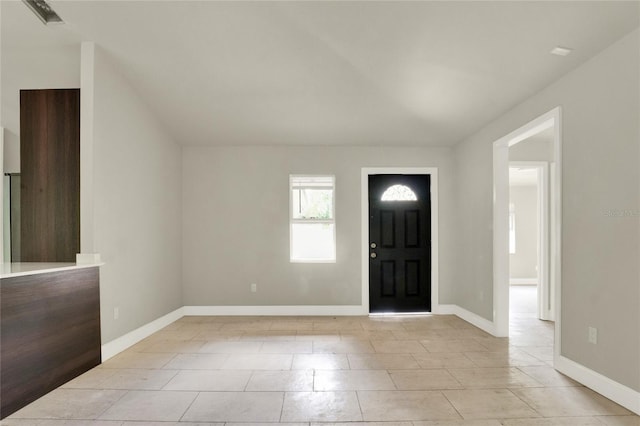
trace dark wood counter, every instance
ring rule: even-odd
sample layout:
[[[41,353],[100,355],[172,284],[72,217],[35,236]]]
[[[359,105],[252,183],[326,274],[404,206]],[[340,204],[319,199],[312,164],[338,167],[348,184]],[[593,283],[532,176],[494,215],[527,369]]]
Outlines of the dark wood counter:
[[[99,267],[89,267],[77,269],[1,278],[0,290],[0,418],[4,418],[61,385],[101,363],[100,307],[99,290]]]

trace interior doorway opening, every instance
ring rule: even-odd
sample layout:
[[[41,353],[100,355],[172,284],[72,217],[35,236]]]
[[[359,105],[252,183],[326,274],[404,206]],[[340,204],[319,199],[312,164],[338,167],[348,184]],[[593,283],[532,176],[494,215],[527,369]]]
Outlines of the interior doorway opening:
[[[552,321],[555,317],[553,307],[553,287],[555,283],[550,271],[550,219],[552,207],[549,194],[550,184],[549,166],[553,163],[553,154],[550,149],[551,143],[550,129],[521,142],[520,148],[533,143],[538,143],[541,137],[545,143],[538,145],[538,155],[531,155],[531,147],[527,147],[530,152],[527,156],[534,157],[540,161],[509,161],[509,269],[510,315],[517,314],[534,313],[535,318]],[[510,150],[510,157],[517,157],[517,151],[512,152],[513,146]],[[514,292],[518,293],[514,299]],[[518,305],[513,305],[514,300]]]
[[[560,177],[561,111],[558,107],[496,141],[493,146],[494,200],[494,323],[497,335],[515,338],[531,324],[538,324],[545,329],[553,347],[551,351],[554,359],[559,355],[560,343],[560,266],[561,190]],[[518,251],[518,243],[516,239],[514,252],[514,228],[517,232],[519,222],[527,222],[523,216],[519,221],[514,204],[517,198],[511,184],[510,169],[519,169],[525,174],[528,169],[529,179],[535,181],[533,193],[536,201],[534,206],[521,206],[520,210],[530,214],[535,210],[535,262],[527,267],[520,266],[519,274],[530,275],[517,277],[512,273],[517,266],[511,262]],[[516,320],[517,316],[509,313],[518,314],[517,310],[531,310],[531,297],[535,297],[534,323]],[[511,284],[534,284],[528,289],[511,287]],[[544,324],[541,320],[556,321]],[[514,309],[509,309],[513,302]],[[516,290],[511,294],[510,288]]]

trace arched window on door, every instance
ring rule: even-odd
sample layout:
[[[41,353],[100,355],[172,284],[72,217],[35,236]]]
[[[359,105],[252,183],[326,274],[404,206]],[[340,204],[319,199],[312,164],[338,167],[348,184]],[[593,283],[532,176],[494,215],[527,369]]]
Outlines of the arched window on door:
[[[408,187],[404,185],[397,184],[390,187],[385,190],[381,197],[381,201],[417,201],[417,197],[415,193]]]

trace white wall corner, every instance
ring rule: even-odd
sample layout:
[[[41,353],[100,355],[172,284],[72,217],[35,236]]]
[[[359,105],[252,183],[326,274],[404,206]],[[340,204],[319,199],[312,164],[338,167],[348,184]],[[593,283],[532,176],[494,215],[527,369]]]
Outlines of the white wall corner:
[[[637,414],[640,415],[640,392],[634,390],[611,379],[580,364],[570,359],[560,355],[556,355],[554,362],[555,369],[616,403]]]
[[[137,343],[165,327],[183,317],[184,308],[179,308],[174,311],[167,314],[128,333],[107,343],[102,345],[101,349],[102,357],[102,363]]]
[[[498,336],[496,331],[496,327],[494,323],[484,318],[457,305],[449,304],[444,305],[440,304],[436,313],[434,310],[434,314],[445,315],[455,315],[464,320],[486,332],[494,336]]]
[[[100,254],[98,253],[77,253],[76,256],[76,264],[100,264],[101,262]]]
[[[95,44],[91,42],[83,42],[81,45],[80,96],[80,210],[81,214],[80,219],[81,251],[89,253],[95,251],[94,242],[93,187],[94,165],[94,112],[95,70]]]

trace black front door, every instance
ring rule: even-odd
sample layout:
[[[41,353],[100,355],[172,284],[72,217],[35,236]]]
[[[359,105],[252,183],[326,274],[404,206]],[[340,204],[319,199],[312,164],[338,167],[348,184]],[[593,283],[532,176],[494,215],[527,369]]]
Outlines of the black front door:
[[[388,312],[425,312],[431,310],[431,236],[430,175],[369,175],[369,300],[371,313]]]

